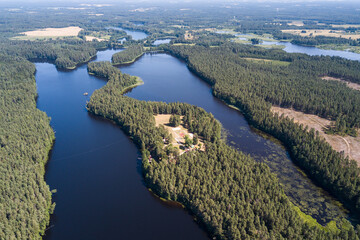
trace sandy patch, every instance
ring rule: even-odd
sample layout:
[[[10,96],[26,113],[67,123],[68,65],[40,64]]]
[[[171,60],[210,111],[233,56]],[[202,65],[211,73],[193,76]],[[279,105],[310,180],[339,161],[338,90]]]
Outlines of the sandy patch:
[[[62,37],[73,36],[77,36],[78,34],[82,29],[83,28],[77,27],[67,27],[65,28],[48,28],[32,31],[25,32],[21,33],[27,35],[25,36],[34,37]]]
[[[194,37],[191,33],[190,34],[187,30],[184,35],[184,39],[187,40],[193,40],[194,38]]]
[[[297,26],[304,26],[304,25],[303,21],[292,21],[291,23],[287,23],[288,25]]]
[[[195,149],[199,149],[203,151],[205,151],[205,146],[203,140],[202,141],[199,136],[199,140],[199,144],[189,149],[184,148],[185,140],[185,136],[188,135],[192,140],[193,138],[193,133],[191,133],[185,128],[181,125],[177,127],[173,127],[168,125],[171,114],[160,114],[153,116],[155,117],[156,125],[157,126],[163,125],[173,137],[173,141],[170,143],[174,146],[179,148],[180,150],[180,155],[184,153]],[[181,119],[183,118],[181,115]],[[201,143],[201,147],[199,146]]]
[[[315,115],[302,113],[302,112],[289,109],[272,106],[270,110],[274,113],[278,113],[281,116],[283,113],[285,117],[293,118],[295,123],[306,125],[310,128],[314,128],[317,132],[318,131],[320,136],[324,138],[333,148],[335,150],[339,152],[344,152],[345,156],[347,156],[351,159],[355,160],[360,167],[360,136],[356,137],[347,136],[343,137],[338,135],[330,135],[325,133],[324,130],[335,122],[322,118]]]
[[[360,25],[350,24],[337,25],[333,24],[332,27],[339,28],[360,28]]]
[[[85,36],[85,40],[87,41],[91,41],[96,40],[100,42],[105,41],[105,39],[95,37],[91,36]]]
[[[331,81],[336,81],[345,83],[347,86],[347,87],[360,91],[360,84],[356,84],[356,83],[349,82],[343,79],[330,77],[329,76],[325,76],[320,79]]]
[[[360,34],[351,34],[341,30],[322,30],[316,29],[310,30],[306,29],[302,30],[303,29],[298,30],[292,29],[294,30],[288,29],[290,30],[281,30],[282,32],[297,35],[309,37],[308,36],[316,37],[314,36],[320,36],[337,37],[349,39],[360,39]]]

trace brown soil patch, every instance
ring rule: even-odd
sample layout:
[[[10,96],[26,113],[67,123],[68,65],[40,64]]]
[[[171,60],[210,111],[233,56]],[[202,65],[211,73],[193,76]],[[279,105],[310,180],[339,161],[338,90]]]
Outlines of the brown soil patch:
[[[198,149],[202,151],[205,151],[205,146],[203,141],[202,141],[199,136],[199,144],[189,149],[181,149],[184,148],[185,140],[185,136],[188,135],[191,139],[193,138],[193,134],[191,133],[185,128],[181,125],[178,125],[180,126],[174,128],[174,127],[169,126],[169,121],[171,114],[159,114],[154,116],[155,117],[156,125],[157,126],[163,125],[172,135],[173,136],[173,140],[171,143],[173,146],[178,147],[180,151],[180,155],[186,152],[196,149]],[[181,119],[183,118],[181,115]],[[199,146],[201,143],[201,147]]]
[[[328,30],[312,29],[314,30],[302,29],[298,30],[294,29],[293,30],[289,29],[290,30],[281,30],[282,32],[296,35],[305,36],[314,36],[312,37],[319,36],[338,37],[343,38],[350,39],[360,39],[360,34],[351,34],[344,32],[346,31],[338,30]],[[301,32],[304,31],[306,32]]]
[[[33,31],[24,32],[21,34],[25,34],[26,36],[33,37],[62,37],[73,36],[77,36],[78,34],[82,29],[83,28],[77,27],[68,27],[64,28],[49,28],[41,29]]]
[[[331,81],[336,81],[345,83],[347,86],[347,87],[360,91],[360,84],[356,84],[356,83],[349,82],[343,79],[337,78],[326,76],[325,76],[320,79]]]
[[[184,35],[184,39],[187,40],[193,40],[194,38],[194,36],[190,33],[187,31],[186,32]]]
[[[273,106],[270,110],[274,113],[278,113],[281,117],[282,114],[290,119],[294,119],[294,122],[308,126],[309,128],[313,128],[318,131],[320,136],[324,138],[333,148],[335,150],[339,152],[344,152],[345,156],[347,156],[351,159],[355,160],[360,167],[360,136],[356,137],[347,136],[343,137],[338,135],[330,135],[325,133],[324,130],[335,122],[310,114],[307,114],[297,111],[290,109],[282,108]]]

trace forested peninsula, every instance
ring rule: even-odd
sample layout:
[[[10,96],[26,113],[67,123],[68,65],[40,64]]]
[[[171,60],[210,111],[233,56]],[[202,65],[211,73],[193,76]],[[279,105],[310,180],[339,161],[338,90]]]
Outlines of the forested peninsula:
[[[116,53],[112,56],[112,62],[114,65],[127,64],[134,62],[138,58],[142,56],[145,52],[145,50],[143,46],[141,45],[132,45],[120,52]]]
[[[0,52],[8,55],[15,56],[20,56],[25,58],[31,61],[45,61],[50,62],[55,64],[57,68],[62,69],[74,69],[79,64],[88,62],[92,58],[96,56],[97,50],[95,44],[85,43],[81,40],[70,39],[68,40],[54,40],[45,42],[23,41],[0,42]]]
[[[202,109],[188,104],[178,103],[146,102],[123,96],[123,88],[133,84],[134,78],[117,70],[106,67],[108,73],[104,74],[104,70],[94,70],[107,63],[94,63],[89,68],[92,74],[102,76],[107,75],[109,80],[106,86],[94,92],[88,105],[88,110],[94,114],[102,116],[115,122],[131,137],[141,150],[142,154],[143,173],[147,184],[153,191],[162,197],[182,203],[205,227],[210,235],[223,239],[358,239],[353,228],[337,230],[330,228],[323,228],[318,225],[309,225],[299,215],[284,193],[275,176],[264,163],[257,163],[250,157],[227,146],[220,136],[221,126],[213,117]],[[156,127],[154,115],[158,114],[174,114],[184,116],[182,124],[204,140],[206,147],[206,151],[194,151],[182,154],[173,161],[173,157],[168,153],[163,140],[169,137],[167,131],[161,127]]]

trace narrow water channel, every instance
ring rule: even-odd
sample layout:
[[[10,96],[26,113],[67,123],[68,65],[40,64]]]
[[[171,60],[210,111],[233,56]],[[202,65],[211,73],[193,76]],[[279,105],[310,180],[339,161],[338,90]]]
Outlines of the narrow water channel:
[[[213,97],[210,86],[190,72],[185,63],[167,54],[146,54],[133,64],[126,66],[120,68],[123,72],[141,77],[145,84],[134,89],[127,94],[130,97],[141,100],[145,100],[171,102],[184,102],[202,107],[207,111],[212,113],[222,124],[227,134],[227,140],[230,145],[252,156],[258,161],[266,162],[273,172],[277,175],[287,194],[295,205],[300,207],[301,210],[317,219],[321,224],[325,224],[331,220],[343,217],[351,218],[336,200],[324,191],[313,183],[306,175],[293,164],[286,149],[279,142],[267,135],[251,128],[246,121],[243,115],[238,111],[227,106],[217,98]]]
[[[139,152],[134,144],[117,126],[106,120],[93,116],[86,111],[85,105],[93,91],[102,87],[107,82],[87,74],[86,64],[72,71],[58,71],[53,64],[43,63],[36,63],[36,79],[39,97],[37,103],[39,109],[46,112],[51,118],[51,124],[56,132],[56,140],[47,166],[45,178],[51,189],[57,189],[53,199],[56,203],[56,208],[44,239],[58,240],[71,239],[165,239],[208,239],[207,235],[184,209],[163,202],[149,192],[144,185],[140,170]],[[97,60],[110,60],[114,50],[108,50],[98,53]],[[85,92],[89,92],[89,96],[83,96]]]

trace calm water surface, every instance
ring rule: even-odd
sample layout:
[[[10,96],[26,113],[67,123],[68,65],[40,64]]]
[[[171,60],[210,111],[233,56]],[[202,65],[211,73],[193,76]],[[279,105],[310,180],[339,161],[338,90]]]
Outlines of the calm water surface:
[[[351,60],[355,60],[360,61],[360,54],[347,51],[333,50],[329,50],[321,49],[316,47],[302,46],[290,43],[291,42],[286,42],[276,41],[273,39],[269,39],[269,41],[261,41],[260,45],[279,45],[284,46],[283,50],[289,53],[302,53],[307,54],[313,56],[318,55],[318,56],[322,55],[327,56],[336,56],[344,58]],[[248,40],[256,36],[248,34],[234,34],[241,40]],[[220,32],[223,33],[225,32]]]
[[[320,49],[316,47],[301,46],[299,45],[293,44],[289,42],[265,41],[264,41],[260,44],[265,45],[280,45],[285,46],[283,50],[289,53],[302,53],[307,54],[313,56],[317,55],[332,56],[336,56],[344,58],[351,60],[355,60],[360,61],[360,54],[355,53],[347,51],[331,50]]]
[[[46,180],[52,189],[58,189],[53,199],[57,204],[49,229],[46,233],[46,239],[207,239],[205,232],[195,223],[190,215],[182,209],[163,203],[145,188],[140,170],[139,152],[129,138],[119,128],[108,121],[89,115],[84,106],[90,97],[82,95],[87,91],[90,96],[94,90],[102,87],[107,82],[87,74],[86,64],[72,71],[57,71],[54,65],[46,63],[36,63],[36,78],[38,89],[38,108],[46,112],[52,119],[51,123],[56,133],[56,140],[46,172]],[[252,156],[258,161],[265,161],[277,175],[284,187],[286,193],[297,206],[323,223],[335,218],[344,216],[348,217],[344,210],[338,207],[335,200],[315,185],[295,167],[282,145],[269,137],[250,128],[243,116],[238,112],[212,96],[210,87],[190,72],[184,63],[169,55],[163,54],[146,54],[135,63],[121,68],[123,72],[142,77],[145,83],[129,92],[128,96],[138,99],[171,102],[185,102],[199,106],[212,113],[222,124],[228,134],[227,140],[230,145]],[[99,52],[97,60],[110,60],[114,50]]]
[[[116,27],[108,27],[108,29],[112,29],[122,31],[124,31],[128,34],[126,35],[131,35],[133,40],[139,40],[144,39],[149,35],[144,32],[140,31],[138,31],[130,30],[122,28]]]
[[[170,43],[171,39],[160,39],[155,41],[154,41],[153,45],[157,46],[158,45]]]
[[[86,64],[75,70],[63,72],[56,70],[54,65],[46,63],[36,63],[37,72],[36,77],[39,97],[37,102],[38,108],[44,111],[52,118],[51,124],[56,132],[56,141],[48,164],[45,178],[51,189],[58,189],[53,199],[56,203],[56,208],[47,231],[45,239],[87,239],[209,239],[204,231],[198,227],[189,214],[181,208],[165,204],[151,194],[144,185],[140,170],[139,152],[136,147],[128,137],[116,126],[110,122],[88,114],[84,104],[90,99],[82,94],[87,91],[90,96],[94,90],[101,88],[107,82],[87,74]],[[110,60],[112,55],[116,51],[108,50],[103,52],[99,52],[97,60]]]

